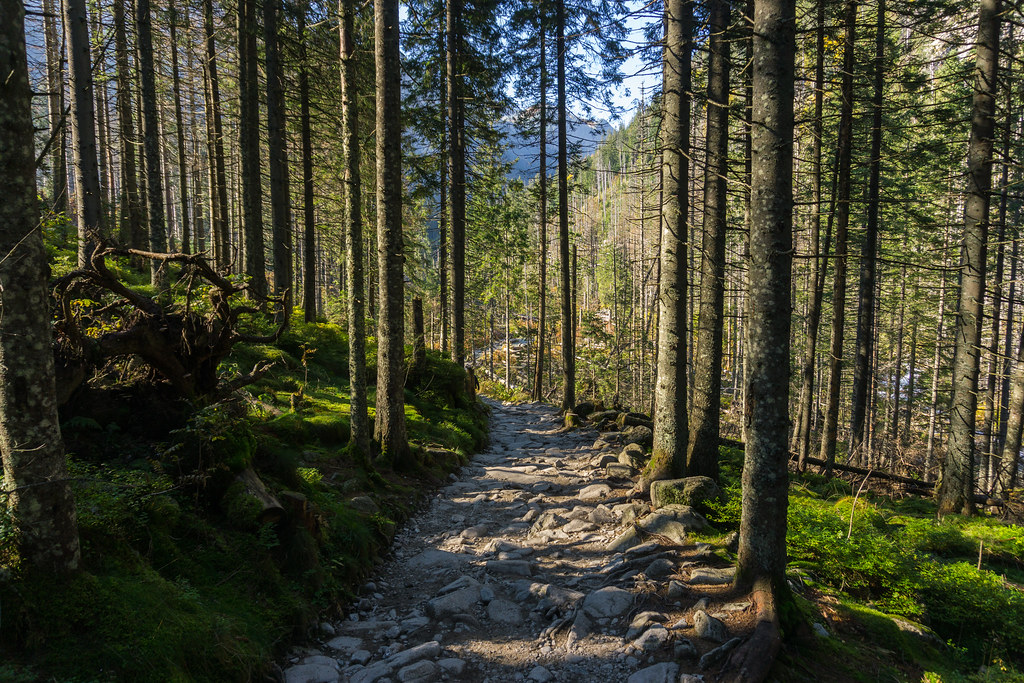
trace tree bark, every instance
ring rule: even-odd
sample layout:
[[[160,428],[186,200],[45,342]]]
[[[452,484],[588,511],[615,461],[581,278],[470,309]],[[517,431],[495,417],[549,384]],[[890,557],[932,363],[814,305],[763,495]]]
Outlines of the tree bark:
[[[245,272],[251,279],[252,292],[258,296],[267,294],[267,286],[265,265],[259,118],[257,31],[256,0],[239,0],[237,33],[238,43],[238,84],[240,96],[239,127],[239,150],[241,158],[242,218],[244,238]]]
[[[406,435],[404,408],[404,247],[402,224],[401,83],[399,43],[399,13],[398,0],[374,0],[375,22],[376,112],[377,245],[380,299],[377,331],[378,347],[378,362],[375,435],[380,444],[383,458],[388,463],[400,468],[408,468],[413,462]]]
[[[801,386],[799,402],[796,447],[798,454],[798,469],[803,472],[810,447],[810,439],[814,409],[815,365],[825,274],[827,270],[829,240],[826,239],[823,251],[820,242],[822,199],[822,145],[823,123],[825,28],[825,0],[817,0],[816,53],[815,77],[814,112],[812,143],[812,204],[810,256],[812,260],[811,284],[813,288],[808,308],[807,336],[801,368]]]
[[[874,331],[875,287],[880,197],[882,118],[884,90],[885,0],[878,0],[873,80],[872,121],[869,168],[868,199],[866,229],[861,251],[855,360],[854,365],[850,444],[849,452],[853,458],[859,453],[864,440],[866,411],[869,387],[872,383],[870,363],[873,353],[872,344]]]
[[[548,205],[547,200],[548,181],[547,170],[547,119],[546,26],[543,13],[544,3],[539,5],[541,13],[538,23],[540,52],[539,85],[539,169],[538,178],[539,194],[538,209],[539,217],[538,260],[539,264],[538,283],[539,308],[538,315],[538,346],[532,396],[533,401],[539,401],[543,399],[544,356],[545,350],[547,314],[547,253],[548,249],[547,220]]]
[[[191,253],[193,246],[192,228],[190,219],[189,194],[185,140],[185,129],[183,120],[177,39],[178,13],[174,4],[174,0],[169,0],[168,4],[169,22],[169,39],[171,51],[172,84],[175,112],[178,175],[180,204],[181,248],[182,253]]]
[[[93,235],[98,235],[101,227],[101,195],[96,138],[94,90],[93,85],[91,49],[85,0],[64,0],[64,17],[70,76],[72,135],[76,201],[75,209],[78,232],[78,268],[87,268],[95,245]]]
[[[230,247],[230,217],[228,204],[223,129],[220,102],[219,79],[217,67],[213,4],[212,0],[204,0],[204,22],[206,57],[205,64],[206,80],[208,152],[210,156],[211,214],[211,234],[214,245],[215,263],[219,269],[225,270],[232,261]]]
[[[119,227],[121,242],[137,249],[145,249],[147,240],[141,209],[136,162],[137,139],[135,132],[132,98],[132,80],[128,54],[126,29],[125,0],[114,0],[113,10],[118,123],[119,127],[121,186]]]
[[[660,261],[661,273],[659,303],[658,348],[653,450],[651,460],[640,479],[639,486],[645,493],[653,481],[685,474],[688,441],[686,348],[687,332],[686,308],[687,294],[687,230],[689,173],[690,89],[693,19],[691,3],[687,0],[668,0],[665,5],[665,41],[663,49],[663,113],[661,141],[662,151],[662,187]]]
[[[686,470],[688,476],[707,476],[718,480],[718,443],[720,426],[721,389],[727,213],[728,133],[729,76],[730,64],[728,30],[730,6],[726,0],[713,0],[710,4],[709,48],[710,56],[707,99],[706,163],[704,181],[704,214],[699,319],[695,354],[694,383],[694,398],[690,418],[690,439]]]
[[[50,200],[53,212],[64,213],[68,212],[67,181],[66,136],[67,130],[64,107],[63,50],[58,23],[57,10],[54,5],[54,0],[43,0],[42,5],[44,15],[44,38],[45,42],[48,96],[48,113],[49,133],[51,137],[51,179]],[[115,12],[118,3],[115,1]],[[121,1],[123,15],[123,0]]]
[[[571,411],[575,405],[575,356],[573,328],[574,312],[572,297],[572,289],[568,211],[568,164],[566,78],[565,0],[556,0],[556,48],[557,58],[556,73],[558,144],[558,195],[559,253],[561,288],[561,339],[563,387],[560,408],[562,412]]]
[[[300,131],[302,150],[303,220],[303,305],[305,322],[312,323],[316,318],[315,208],[314,203],[313,168],[309,84],[308,72],[309,66],[307,47],[306,13],[309,9],[307,4],[299,10],[298,27],[300,38],[299,96],[300,100]]]
[[[1001,0],[981,0],[972,109],[971,135],[968,152],[968,186],[964,209],[964,234],[961,253],[960,286],[953,371],[950,437],[937,494],[940,514],[953,513],[970,514],[974,511],[973,498],[976,416],[983,300],[984,296],[991,187],[995,100],[1000,32]]]
[[[342,108],[342,140],[345,160],[343,221],[345,233],[346,269],[348,284],[348,320],[350,392],[350,442],[358,459],[365,464],[371,452],[366,381],[366,336],[365,323],[366,313],[361,204],[360,145],[358,119],[357,84],[357,55],[354,24],[358,0],[340,0],[340,47]],[[307,246],[311,252],[316,250]]]
[[[290,312],[293,300],[293,267],[291,197],[289,184],[284,90],[278,31],[279,0],[264,0],[264,32],[267,91],[268,165],[270,180],[271,227],[274,280],[274,295],[285,297],[285,310]]]
[[[0,451],[3,466],[6,506],[18,530],[17,552],[26,563],[38,571],[60,573],[76,570],[80,556],[74,501],[68,481],[57,407],[47,285],[48,263],[41,233],[36,192],[34,134],[24,28],[24,4],[16,0],[0,0],[0,74],[0,157],[0,254],[0,351]]]
[[[136,8],[137,33],[144,130],[144,144],[146,164],[146,188],[148,204],[149,247],[152,252],[158,253],[167,252],[167,239],[161,167],[160,133],[155,78],[151,7],[150,0],[138,0]],[[160,292],[164,292],[170,284],[165,263],[152,259],[151,264],[151,284]]]
[[[753,86],[750,266],[747,335],[747,403],[745,407],[746,438],[742,485],[742,507],[736,586],[744,589],[765,581],[778,603],[787,600],[789,593],[785,577],[788,492],[789,370],[792,240],[792,176],[795,27],[794,0],[761,0],[755,4],[752,73]]]
[[[846,4],[845,24],[846,28],[841,96],[842,100],[837,157],[838,175],[836,189],[836,236],[833,296],[833,316],[831,336],[827,401],[821,440],[820,459],[829,463],[824,470],[827,477],[831,475],[831,464],[835,459],[842,366],[843,343],[845,336],[845,312],[847,281],[847,250],[851,187],[850,169],[851,163],[852,133],[854,49],[856,38],[857,1],[849,0]]]
[[[451,250],[452,324],[452,360],[461,367],[466,361],[465,318],[465,248],[466,192],[465,139],[463,104],[463,77],[461,61],[462,41],[461,21],[462,11],[462,0],[448,0],[446,8],[448,109],[450,194],[451,204],[450,246]]]

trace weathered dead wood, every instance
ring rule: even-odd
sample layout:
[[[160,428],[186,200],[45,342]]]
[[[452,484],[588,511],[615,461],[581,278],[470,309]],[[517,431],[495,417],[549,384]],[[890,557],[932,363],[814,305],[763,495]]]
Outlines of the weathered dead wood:
[[[250,374],[224,382],[216,375],[219,364],[236,343],[273,343],[287,327],[288,315],[284,308],[284,296],[266,297],[249,294],[250,299],[264,306],[232,304],[232,298],[250,289],[247,283],[235,282],[216,270],[202,254],[157,253],[134,249],[113,248],[100,243],[92,256],[89,268],[74,271],[57,280],[52,291],[59,304],[56,329],[58,378],[66,384],[58,389],[66,401],[75,387],[112,359],[127,356],[137,356],[173,387],[177,393],[189,398],[219,398],[255,380],[269,369],[267,365],[257,366]],[[165,305],[125,285],[109,270],[106,259],[110,256],[126,256],[182,265],[178,282],[185,285],[184,306]],[[263,335],[250,334],[238,330],[242,318],[261,315],[281,320],[272,333]],[[196,311],[195,293],[200,285],[209,304],[208,310]],[[101,303],[81,303],[95,299]]]

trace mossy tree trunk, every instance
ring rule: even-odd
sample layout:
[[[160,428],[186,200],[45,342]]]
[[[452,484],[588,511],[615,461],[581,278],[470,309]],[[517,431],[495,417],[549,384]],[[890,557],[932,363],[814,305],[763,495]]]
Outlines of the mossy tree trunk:
[[[707,93],[708,101],[706,159],[704,182],[704,217],[701,266],[702,272],[694,376],[694,388],[686,471],[689,476],[708,476],[718,481],[718,449],[720,424],[725,255],[726,249],[728,149],[729,53],[728,28],[731,8],[726,0],[712,0],[710,11],[710,60]]]
[[[365,280],[363,252],[363,229],[361,211],[361,182],[357,90],[357,54],[354,27],[356,0],[340,0],[340,50],[342,106],[342,139],[345,159],[343,213],[346,250],[346,274],[348,282],[348,312],[350,399],[350,442],[355,449],[357,457],[366,460],[370,454],[370,434],[368,414],[366,381]]]
[[[995,109],[1000,31],[1001,0],[981,0],[977,45],[971,131],[968,153],[968,184],[964,210],[964,233],[962,241],[959,305],[956,326],[950,437],[937,494],[940,513],[973,514],[973,501],[977,392],[980,358],[980,347],[988,236]]]
[[[662,156],[662,192],[660,254],[659,316],[657,350],[657,381],[655,391],[653,456],[640,480],[640,490],[647,491],[652,481],[684,475],[688,438],[686,349],[687,322],[686,317],[687,283],[687,220],[688,213],[691,58],[693,21],[692,6],[688,0],[667,0],[664,11],[665,43],[663,50],[663,117],[661,134]]]
[[[78,568],[79,546],[74,503],[66,473],[64,448],[58,420],[46,277],[48,266],[39,225],[35,175],[34,133],[24,33],[24,5],[18,0],[0,0],[0,74],[0,157],[0,197],[0,280],[0,452],[2,456],[6,504],[18,528],[18,551],[22,560],[38,570],[64,572]]]
[[[388,463],[401,468],[411,465],[411,453],[407,440],[404,410],[404,243],[402,225],[401,85],[398,0],[375,0],[376,133],[377,225],[377,245],[379,278],[378,357],[375,437],[380,443],[383,458]]]

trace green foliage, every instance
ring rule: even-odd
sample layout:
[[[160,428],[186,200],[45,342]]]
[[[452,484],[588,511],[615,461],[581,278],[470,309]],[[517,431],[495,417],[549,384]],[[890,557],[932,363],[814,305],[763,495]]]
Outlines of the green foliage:
[[[176,468],[179,474],[203,473],[208,476],[221,472],[237,472],[249,466],[256,448],[256,438],[243,406],[236,402],[221,402],[200,408],[194,412],[184,427],[171,433],[172,443],[164,455],[170,465]]]

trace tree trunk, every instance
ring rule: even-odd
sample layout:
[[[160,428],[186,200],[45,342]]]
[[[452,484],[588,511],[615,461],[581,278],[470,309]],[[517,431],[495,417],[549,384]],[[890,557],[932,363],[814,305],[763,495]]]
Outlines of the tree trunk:
[[[548,248],[547,225],[547,180],[547,95],[546,50],[546,26],[543,14],[538,20],[540,37],[539,100],[539,208],[539,231],[538,254],[539,265],[538,284],[539,307],[538,318],[538,348],[532,397],[535,402],[543,399],[543,387],[546,319],[547,309],[547,254]],[[541,13],[545,5],[540,4]]]
[[[265,295],[267,291],[266,271],[265,266],[260,143],[256,0],[238,0],[238,84],[240,96],[239,122],[239,149],[241,161],[242,204],[245,263],[245,272],[251,279],[251,285],[254,295]]]
[[[365,323],[366,313],[363,248],[363,228],[361,210],[360,142],[359,138],[357,88],[357,58],[354,23],[358,0],[340,0],[340,43],[342,114],[342,140],[345,162],[344,179],[343,218],[346,254],[346,272],[348,283],[348,315],[350,398],[350,442],[358,460],[365,464],[371,453],[366,377],[366,336]]]
[[[264,33],[267,94],[268,164],[270,180],[270,198],[272,222],[272,247],[274,278],[274,295],[285,297],[285,311],[290,311],[293,300],[293,269],[291,199],[289,184],[284,90],[278,31],[279,0],[264,0]]]
[[[776,599],[785,600],[789,593],[785,577],[788,481],[790,293],[792,250],[792,156],[795,30],[795,9],[793,0],[763,0],[756,3],[752,62],[753,100],[751,215],[749,295],[746,350],[748,354],[745,457],[742,478],[743,500],[736,585],[745,589],[766,581]]]
[[[402,221],[401,86],[398,0],[374,0],[375,22],[376,110],[376,179],[377,245],[380,300],[377,332],[378,348],[378,362],[375,437],[380,443],[383,458],[388,463],[401,468],[409,468],[413,462],[406,435],[404,408],[404,248]]]
[[[849,452],[853,458],[861,450],[865,429],[865,417],[869,387],[872,383],[870,372],[870,360],[873,354],[872,343],[874,331],[875,287],[880,195],[882,115],[884,88],[885,0],[878,0],[873,82],[872,121],[869,168],[867,219],[864,240],[861,251],[855,360],[854,365],[850,444]]]
[[[728,29],[730,5],[726,0],[712,0],[710,9],[709,48],[711,52],[707,92],[708,102],[704,188],[704,215],[699,317],[694,375],[694,398],[690,420],[690,440],[686,471],[689,476],[707,476],[718,480],[718,448],[720,425],[725,254],[726,250],[728,147],[729,55]]]
[[[136,156],[137,139],[135,133],[132,99],[132,83],[127,44],[125,8],[125,0],[114,0],[113,10],[118,123],[119,127],[121,185],[119,230],[121,242],[137,249],[146,249],[147,241],[141,213]]]
[[[854,52],[856,33],[857,1],[849,0],[846,4],[846,28],[841,97],[842,101],[837,158],[838,174],[836,189],[836,236],[833,296],[833,315],[830,350],[827,402],[821,440],[820,459],[826,461],[825,475],[831,477],[831,464],[835,459],[842,366],[843,343],[845,336],[845,312],[847,281],[847,249],[851,187],[850,168],[851,164]]]
[[[167,251],[167,239],[161,167],[160,133],[155,78],[151,7],[150,0],[138,0],[136,8],[137,33],[144,129],[143,127],[146,164],[146,187],[148,202],[149,245],[151,251],[159,253]],[[151,282],[158,292],[163,292],[168,288],[169,281],[166,265],[155,259],[151,259]]]
[[[66,135],[67,128],[64,107],[63,50],[58,23],[57,10],[54,5],[54,0],[43,0],[42,5],[44,15],[44,38],[45,42],[48,96],[48,112],[49,134],[51,138],[51,179],[50,202],[55,213],[68,213],[67,182]],[[122,11],[122,37],[123,33],[123,0],[119,0]],[[115,2],[115,13],[118,3]]]
[[[440,334],[439,346],[442,356],[449,353],[451,320],[449,308],[449,234],[448,211],[449,153],[449,122],[448,118],[449,96],[449,77],[447,71],[447,53],[446,49],[447,31],[437,30],[438,60],[445,60],[445,72],[440,81],[440,95],[438,105],[441,133],[438,168],[439,176],[439,200],[438,223],[439,230],[438,247],[438,287]]]
[[[98,234],[101,226],[101,195],[96,138],[91,49],[85,0],[64,0],[64,16],[70,76],[72,134],[78,234],[78,268],[86,268],[90,266],[91,255],[95,247],[93,235]]]
[[[558,146],[558,196],[559,246],[561,286],[561,328],[563,388],[560,408],[562,412],[571,411],[575,405],[575,355],[573,331],[574,313],[572,295],[568,210],[568,156],[567,133],[565,9],[565,0],[557,0],[556,22],[557,26],[556,41],[557,64],[556,71]]]
[[[466,363],[465,318],[465,247],[466,191],[465,142],[462,83],[463,76],[461,60],[462,42],[461,20],[462,12],[462,0],[448,0],[446,21],[447,41],[448,122],[449,136],[449,168],[451,188],[451,237],[452,335],[452,361],[461,366]]]
[[[1016,366],[1011,378],[1011,390],[1008,403],[1008,416],[1006,434],[1001,454],[1000,488],[1004,492],[1017,487],[1020,452],[1022,443],[1022,423],[1024,423],[1024,329],[1022,329],[1016,360]]]
[[[801,388],[799,402],[796,447],[798,454],[798,468],[803,472],[810,447],[810,437],[814,410],[815,364],[825,276],[827,269],[829,242],[827,238],[823,250],[820,241],[822,198],[822,153],[825,33],[825,0],[817,0],[816,57],[813,131],[812,138],[812,204],[810,256],[812,260],[811,282],[812,290],[808,310],[807,335],[801,371]]]
[[[896,337],[896,353],[892,387],[892,409],[889,427],[889,435],[895,441],[898,436],[903,355],[904,337],[904,327],[906,307],[906,267],[901,268],[900,310],[897,324],[892,332]]]
[[[76,570],[80,557],[74,500],[68,481],[57,407],[50,321],[48,311],[47,258],[40,229],[36,189],[34,135],[24,28],[24,5],[17,0],[0,0],[0,74],[0,159],[0,197],[0,253],[5,255],[0,262],[0,368],[0,441],[7,509],[18,530],[17,552],[26,563],[38,571],[60,573]],[[72,31],[84,30],[84,22]]]
[[[662,185],[659,318],[656,398],[655,402],[653,451],[651,460],[640,479],[639,487],[646,492],[654,481],[684,474],[688,439],[686,350],[687,330],[686,310],[687,290],[686,253],[689,175],[690,87],[693,20],[692,6],[688,0],[668,0],[665,5],[665,42],[663,53]]]
[[[190,220],[189,199],[189,188],[187,176],[187,162],[185,150],[185,132],[181,99],[181,90],[178,60],[177,37],[178,13],[174,4],[174,0],[169,0],[168,6],[169,20],[169,37],[171,52],[172,84],[175,112],[178,175],[181,210],[180,222],[181,230],[181,252],[186,253],[191,253],[193,246],[192,229]],[[187,8],[184,16],[189,17]]]
[[[990,205],[995,99],[1000,31],[1001,0],[981,0],[972,110],[971,134],[968,153],[968,185],[964,211],[964,235],[961,256],[960,288],[953,373],[950,438],[937,495],[940,514],[952,513],[973,514],[973,484],[978,376],[980,357],[979,349],[984,292]]]
[[[218,268],[224,271],[233,260],[230,248],[230,216],[228,203],[223,131],[220,103],[219,78],[217,68],[213,4],[212,0],[204,0],[204,21],[206,56],[205,66],[206,80],[208,152],[210,156],[211,212],[211,233],[214,246],[215,261]]]
[[[303,202],[303,305],[305,322],[312,323],[316,318],[316,300],[315,217],[313,177],[313,168],[308,69],[309,65],[307,47],[306,13],[309,9],[307,4],[299,9],[298,28],[300,39],[300,60],[299,83],[301,143],[302,147]]]

